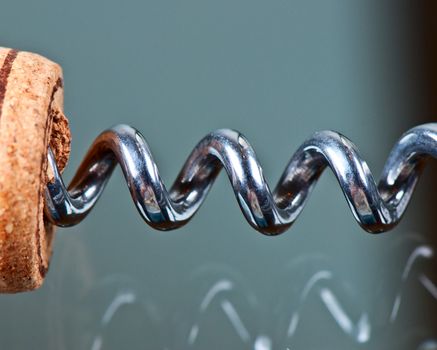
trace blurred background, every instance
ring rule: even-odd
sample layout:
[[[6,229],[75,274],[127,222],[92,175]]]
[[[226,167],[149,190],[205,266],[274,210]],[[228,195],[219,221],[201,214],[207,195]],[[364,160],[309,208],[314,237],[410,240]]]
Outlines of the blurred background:
[[[344,133],[357,145],[377,179],[391,148],[404,131],[419,123],[437,121],[437,6],[432,2],[411,3],[394,1],[249,1],[245,0],[131,1],[16,1],[2,2],[0,13],[0,45],[37,52],[63,65],[65,82],[65,111],[70,120],[73,135],[72,154],[64,179],[70,179],[89,145],[102,130],[116,123],[128,123],[142,131],[152,150],[165,183],[169,187],[192,148],[208,132],[218,128],[233,128],[243,132],[257,152],[267,180],[273,188],[294,150],[316,130],[331,129]],[[222,173],[196,217],[182,229],[172,232],[156,232],[147,226],[137,213],[120,172],[116,172],[96,208],[80,226],[58,230],[53,259],[44,286],[36,292],[0,296],[0,348],[9,349],[236,349],[348,349],[437,349],[436,205],[436,162],[429,162],[403,221],[393,231],[377,236],[366,234],[356,223],[330,170],[324,173],[296,225],[279,237],[264,237],[249,227],[241,214],[226,175]]]

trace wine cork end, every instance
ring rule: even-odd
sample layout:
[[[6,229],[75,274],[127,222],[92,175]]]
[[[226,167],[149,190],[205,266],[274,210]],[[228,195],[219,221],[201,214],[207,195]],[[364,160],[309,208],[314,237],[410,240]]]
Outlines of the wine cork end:
[[[0,292],[9,293],[32,290],[41,286],[48,268],[52,250],[54,227],[44,220],[44,189],[51,176],[48,172],[47,159],[48,146],[52,148],[60,171],[66,166],[69,157],[71,137],[67,119],[63,113],[63,87],[62,70],[57,64],[39,55],[0,47]]]

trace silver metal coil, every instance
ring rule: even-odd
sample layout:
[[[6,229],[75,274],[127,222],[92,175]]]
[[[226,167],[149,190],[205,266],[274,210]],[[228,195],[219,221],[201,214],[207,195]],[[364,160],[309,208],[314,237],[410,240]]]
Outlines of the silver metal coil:
[[[70,226],[79,223],[91,210],[100,196],[116,165],[120,164],[136,207],[146,223],[156,229],[163,230],[177,229],[187,223],[200,207],[221,169],[225,169],[240,207],[248,223],[257,230],[268,235],[276,235],[288,229],[298,217],[318,179],[326,167],[330,167],[335,175],[356,220],[368,232],[377,233],[389,230],[397,224],[405,211],[427,158],[437,158],[437,123],[430,123],[413,128],[405,133],[395,145],[387,161],[378,185],[354,144],[343,135],[332,131],[317,132],[303,144],[292,157],[273,192],[269,188],[253,149],[245,137],[237,131],[224,129],[211,132],[199,142],[188,158],[170,190],[166,189],[160,177],[156,163],[144,138],[136,129],[126,125],[119,125],[103,132],[93,143],[67,189],[58,171],[52,151],[48,153],[49,164],[54,173],[54,180],[48,184],[45,193],[45,215],[48,220],[57,226]]]

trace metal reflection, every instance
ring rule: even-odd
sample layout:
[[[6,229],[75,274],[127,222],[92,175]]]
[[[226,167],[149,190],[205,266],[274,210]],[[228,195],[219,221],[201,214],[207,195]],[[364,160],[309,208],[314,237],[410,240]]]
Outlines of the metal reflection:
[[[420,258],[431,259],[434,254],[432,247],[428,245],[422,245],[415,248],[408,258],[402,274],[401,281],[401,286],[398,291],[393,304],[392,311],[390,317],[390,322],[393,323],[396,319],[398,314],[402,299],[402,292],[403,286],[406,282],[409,276],[414,263]]]
[[[293,260],[294,271],[286,271],[292,290],[284,284],[275,286],[278,294],[270,303],[257,296],[252,285],[245,283],[244,278],[232,266],[218,268],[202,267],[187,282],[187,287],[178,285],[178,289],[190,291],[173,306],[159,305],[158,300],[141,289],[141,285],[124,276],[113,275],[89,285],[80,305],[83,311],[88,312],[87,307],[90,302],[100,304],[91,310],[100,309],[99,313],[82,326],[92,332],[87,347],[92,350],[101,350],[111,343],[111,327],[123,327],[117,331],[117,337],[127,330],[118,315],[132,319],[138,311],[146,317],[140,327],[156,348],[165,350],[203,349],[212,334],[224,337],[235,337],[232,344],[255,350],[292,349],[303,349],[301,339],[317,320],[317,330],[327,326],[334,330],[332,337],[345,346],[351,348],[362,346],[369,348],[405,348],[406,344],[415,350],[432,350],[435,346],[434,333],[417,323],[417,328],[406,331],[402,339],[392,339],[392,335],[398,334],[406,318],[398,312],[412,300],[406,290],[416,281],[415,290],[422,290],[425,297],[437,300],[437,284],[426,268],[434,257],[434,248],[422,240],[418,240],[405,258],[403,266],[399,265],[398,284],[389,283],[396,288],[392,299],[383,301],[389,308],[381,308],[377,302],[379,298],[378,290],[363,303],[364,294],[355,283],[351,283],[326,260],[316,256],[304,256]],[[311,349],[322,349],[326,342],[319,341]],[[379,278],[385,281],[385,274],[393,272],[382,270]],[[175,344],[169,343],[175,339],[179,341]],[[217,320],[221,321],[220,325],[213,324]],[[174,315],[180,311],[178,319]],[[412,243],[407,240],[409,248]]]
[[[333,280],[333,272],[326,270],[322,270],[317,272],[312,276],[308,280],[301,292],[299,304],[297,309],[293,311],[287,331],[287,337],[292,338],[297,330],[300,318],[300,314],[310,294],[315,289],[315,293],[320,299],[340,329],[346,334],[352,338],[358,343],[365,343],[370,340],[371,331],[371,327],[367,313],[362,313],[356,323],[355,323],[330,287],[324,286],[319,286],[324,281]]]

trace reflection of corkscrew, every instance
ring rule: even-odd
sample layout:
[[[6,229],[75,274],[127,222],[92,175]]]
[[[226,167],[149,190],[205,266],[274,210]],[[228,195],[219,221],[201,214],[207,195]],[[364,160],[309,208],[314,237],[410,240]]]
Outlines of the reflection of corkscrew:
[[[390,322],[394,322],[396,320],[399,310],[402,298],[402,288],[407,281],[411,271],[413,264],[420,258],[428,259],[433,258],[434,252],[431,246],[425,244],[419,246],[414,249],[408,258],[401,277],[401,285],[397,294],[395,298],[390,316]],[[418,279],[419,281],[433,297],[437,300],[437,295],[435,292],[437,289],[433,283],[425,274],[421,273]]]
[[[287,331],[287,337],[291,338],[295,333],[298,326],[301,310],[300,310],[304,305],[311,291],[317,287],[317,293],[324,305],[340,329],[346,334],[354,339],[358,343],[365,343],[370,339],[371,333],[371,326],[366,312],[362,313],[356,323],[352,319],[348,314],[335,294],[332,289],[327,286],[318,287],[317,285],[324,280],[331,280],[333,277],[333,273],[328,270],[320,270],[313,275],[305,285],[300,295],[298,308],[292,313]]]
[[[281,314],[270,318],[266,312],[275,311],[270,305],[265,309],[251,286],[244,282],[244,277],[228,268],[208,267],[192,274],[188,282],[195,293],[190,293],[190,299],[180,299],[181,308],[166,315],[165,307],[157,304],[157,299],[134,283],[122,277],[112,278],[104,283],[98,283],[98,288],[93,287],[92,295],[101,297],[102,291],[106,293],[106,303],[100,303],[101,313],[94,318],[97,325],[93,325],[95,333],[90,344],[91,349],[104,348],[103,344],[109,342],[111,337],[110,328],[121,324],[119,312],[144,313],[144,331],[147,336],[155,339],[155,344],[164,349],[194,349],[203,348],[208,339],[219,331],[228,338],[232,337],[239,347],[250,348],[254,350],[291,349],[298,349],[302,348],[298,340],[309,326],[308,322],[331,322],[338,331],[334,336],[344,335],[343,341],[352,347],[375,346],[384,342],[383,336],[390,335],[393,323],[403,317],[397,313],[394,320],[389,320],[397,299],[401,296],[406,299],[404,282],[416,278],[427,291],[429,296],[437,300],[433,292],[436,288],[435,283],[425,270],[420,267],[420,262],[428,262],[433,256],[433,247],[421,241],[407,255],[400,276],[399,283],[390,299],[391,309],[380,309],[377,304],[365,309],[361,301],[362,296],[357,288],[340,278],[326,260],[315,257],[293,260],[295,272],[300,270],[301,264],[315,268],[313,274],[297,276],[292,273],[291,290],[285,285],[278,289],[279,294],[275,299],[283,301],[276,305]],[[420,341],[412,349],[435,349],[436,342],[431,338],[427,338],[424,330],[419,328],[418,335]],[[177,344],[169,344],[166,339],[177,339]],[[313,305],[318,305],[317,312],[311,315]],[[180,312],[179,317],[172,321],[174,312]],[[406,333],[404,341],[412,341]],[[158,336],[157,329],[166,331]],[[379,297],[375,295],[372,301],[377,301]],[[402,307],[404,301],[396,307]]]
[[[370,297],[374,306],[359,312],[358,319],[351,310],[346,307],[352,296],[352,305],[357,306],[357,302],[363,297],[357,290],[345,298],[346,288],[339,288],[339,286],[345,285],[342,280],[335,280],[334,271],[325,267],[315,272],[308,278],[298,294],[298,301],[293,303],[291,310],[291,315],[288,319],[286,330],[287,337],[291,343],[298,330],[301,316],[305,316],[304,307],[316,301],[309,298],[313,296],[320,300],[325,309],[335,322],[339,330],[357,344],[378,344],[382,335],[386,333],[399,317],[399,312],[406,289],[408,281],[415,278],[434,300],[437,300],[437,287],[424,270],[420,270],[413,274],[413,268],[420,260],[427,261],[434,257],[434,249],[428,244],[419,241],[419,244],[410,251],[400,276],[400,280],[395,290],[393,297],[389,302],[391,309],[387,310],[378,306],[379,296]],[[426,334],[425,330],[419,327],[416,336],[422,340],[418,349],[436,349],[436,342],[431,339],[423,340]],[[326,261],[321,264],[326,265]]]
[[[107,327],[117,311],[124,306],[132,304],[136,301],[136,294],[132,291],[127,290],[120,293],[116,295],[107,308],[104,313],[101,320],[101,328]],[[97,334],[94,338],[92,343],[91,350],[101,350],[103,343],[103,337],[101,334]]]
[[[229,321],[235,331],[242,342],[248,344],[251,340],[253,343],[252,345],[254,350],[271,350],[272,346],[272,341],[268,336],[260,334],[254,337],[245,325],[232,301],[228,298],[224,297],[219,299],[219,304],[221,309]],[[199,314],[204,314],[208,309],[210,305],[221,293],[232,291],[235,287],[233,282],[228,279],[222,279],[214,283],[206,293],[201,301],[199,309]],[[191,326],[187,341],[188,345],[191,346],[195,343],[200,330],[200,326],[198,321]]]
[[[378,300],[377,296],[372,297],[374,304],[371,308],[357,312],[360,308],[359,304],[360,295],[358,290],[336,276],[334,272],[326,266],[326,262],[319,261],[326,267],[315,271],[302,285],[298,294],[288,295],[289,301],[283,303],[279,309],[283,313],[289,309],[287,324],[285,328],[280,327],[281,332],[272,337],[270,333],[261,330],[257,332],[245,323],[243,319],[239,316],[243,311],[232,297],[232,293],[237,287],[232,279],[225,278],[217,279],[204,293],[199,304],[200,315],[206,313],[212,302],[214,300],[242,340],[249,341],[255,346],[255,340],[262,341],[272,349],[277,347],[277,339],[287,338],[286,342],[279,344],[283,346],[292,346],[300,328],[307,328],[300,322],[309,322],[305,315],[309,312],[305,308],[319,299],[321,304],[339,331],[352,341],[355,345],[376,344],[382,341],[381,336],[389,331],[391,326],[398,318],[401,297],[405,291],[405,284],[408,279],[417,277],[421,285],[428,291],[430,296],[437,300],[436,292],[437,288],[425,271],[419,270],[413,274],[414,266],[421,261],[429,261],[433,256],[434,249],[429,244],[421,243],[411,250],[406,259],[395,294],[393,297],[391,313],[387,314],[375,304]],[[198,318],[187,332],[187,345],[193,346],[202,329],[202,318]],[[424,340],[424,333],[422,329],[422,337],[417,349],[434,349],[435,343],[432,339]],[[256,313],[262,314],[258,305],[252,304],[252,308],[256,308]],[[307,266],[309,261],[305,259],[302,263]],[[293,285],[298,281],[293,278]],[[298,270],[300,265],[293,266]],[[252,299],[249,293],[247,300]],[[383,319],[387,320],[381,324]]]
[[[310,277],[302,289],[299,298],[299,303],[292,313],[287,330],[287,337],[292,338],[297,330],[303,307],[307,301],[311,292],[316,293],[331,316],[343,333],[351,337],[357,343],[367,343],[371,337],[372,325],[370,321],[368,312],[362,312],[358,320],[354,322],[352,317],[343,306],[334,289],[325,282],[333,280],[334,276],[333,272],[329,270],[319,270]],[[433,255],[433,250],[431,246],[425,244],[417,247],[410,253],[402,273],[400,284],[396,293],[389,320],[392,324],[397,318],[402,298],[402,293],[404,285],[409,277],[414,264],[419,258],[430,259]],[[431,280],[424,273],[420,273],[418,280],[437,301],[437,288]],[[338,283],[334,283],[333,286],[338,286]]]

